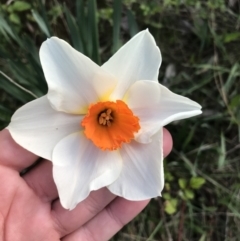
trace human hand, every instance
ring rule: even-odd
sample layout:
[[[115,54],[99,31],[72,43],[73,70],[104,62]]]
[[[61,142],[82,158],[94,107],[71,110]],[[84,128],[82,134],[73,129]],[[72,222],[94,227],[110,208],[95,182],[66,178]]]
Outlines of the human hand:
[[[19,173],[30,166],[40,157],[38,157],[16,144],[10,135],[9,131],[6,129],[0,132],[0,241],[81,241],[105,241],[109,239],[140,212],[148,204],[149,200],[141,201],[129,201],[120,197],[117,197],[104,188],[91,192],[88,198],[78,204],[74,210],[70,211],[63,208],[59,202],[57,190],[52,175],[52,162],[43,159],[21,176]],[[163,135],[163,146],[164,156],[168,155],[172,148],[172,139],[170,133],[164,128]]]

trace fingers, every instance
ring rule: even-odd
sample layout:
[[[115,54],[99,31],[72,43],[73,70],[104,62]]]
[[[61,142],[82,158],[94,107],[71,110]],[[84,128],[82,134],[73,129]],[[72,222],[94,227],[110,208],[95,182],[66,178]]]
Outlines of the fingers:
[[[16,170],[20,172],[21,171],[26,168],[32,165],[38,158],[36,155],[28,151],[20,146],[14,141],[9,132],[7,129],[3,129],[5,130],[0,131],[0,165],[6,166]]]
[[[109,192],[106,188],[103,188],[90,194],[88,198],[82,202],[71,212],[62,208],[58,199],[54,203],[52,212],[57,228],[61,234],[63,236],[79,228],[95,216],[103,212],[101,215],[108,215],[104,212],[112,211],[111,204],[109,205],[110,209],[105,209],[106,206],[114,200],[115,196]],[[30,166],[36,161],[38,157],[18,145],[12,138],[8,130],[4,130],[0,132],[0,164],[14,169],[20,171]],[[42,200],[49,202],[57,198],[57,190],[52,177],[52,163],[47,161],[42,161],[23,176],[23,177],[27,183]],[[165,129],[163,129],[163,144],[164,156],[168,155],[172,147],[172,139],[170,133]],[[140,207],[131,214],[133,215],[141,209]],[[119,226],[114,226],[113,230],[119,229],[121,225]],[[129,220],[123,220],[123,224]],[[91,224],[87,230],[91,230]],[[105,234],[105,236],[109,236],[110,234]],[[129,218],[134,216],[129,215]]]
[[[163,153],[164,157],[168,156],[172,149],[173,143],[172,137],[170,133],[167,129],[163,128]]]
[[[94,218],[87,223],[79,229],[62,239],[62,241],[79,241],[83,240],[94,241],[107,241],[126,224],[130,221],[148,204],[149,200],[135,202],[126,200],[122,198],[118,197],[112,202]]]
[[[117,204],[108,207],[111,208],[103,211],[106,206],[116,197],[105,188],[99,190],[91,193],[88,198],[79,204],[74,210],[70,211],[64,209],[61,205],[59,200],[55,201],[53,207],[53,216],[55,220],[57,228],[61,236],[62,237],[67,234],[72,232],[94,217],[100,212],[103,212],[102,216],[107,214],[105,212],[114,209],[115,205],[119,208],[123,205],[123,207],[126,203],[126,200],[122,201],[118,201]],[[164,142],[163,146],[164,152],[164,156],[168,155],[172,147],[172,139],[170,133],[164,128],[163,136]],[[122,219],[123,224],[129,221],[135,214],[141,210],[147,202],[129,202],[128,200],[127,204],[131,206],[128,208],[132,209],[132,206],[136,205],[137,209],[135,211],[134,207],[131,214],[129,211],[130,216],[125,216],[131,218],[126,220]],[[116,231],[116,230],[120,229],[120,226],[116,226],[112,229]],[[117,216],[115,217],[118,218],[118,214],[117,211],[114,211]],[[86,238],[82,240],[87,240]]]
[[[52,175],[52,163],[46,160],[41,162],[33,168],[33,169],[23,176],[27,183],[42,200],[47,202],[55,199],[58,197],[56,185],[55,184]],[[163,128],[163,148],[164,156],[166,157],[170,152],[172,148],[172,139],[171,135],[167,129]],[[19,148],[19,152],[23,152],[19,154],[20,162],[22,161],[25,164],[27,164],[27,161],[23,160],[22,154],[26,157],[26,155],[30,155],[28,163],[29,162],[30,164],[32,159],[30,157],[35,155],[30,153],[16,144],[12,139],[10,139],[11,141],[12,142],[8,144],[11,146],[17,145],[18,150]],[[8,132],[4,134],[9,137],[6,138],[11,138]],[[13,148],[11,147],[7,147],[6,145],[6,149]],[[17,159],[18,160],[15,156],[11,157]],[[1,142],[0,140],[0,144],[1,146]]]
[[[7,129],[3,129],[5,130],[0,131],[0,165],[6,166],[19,172],[28,167],[32,165],[39,157],[28,151],[17,144],[13,139]],[[51,162],[45,160],[36,165],[31,171],[27,172],[23,177],[27,183],[40,198],[44,201],[51,201],[58,197],[57,189],[53,180],[52,173],[52,166]]]
[[[88,197],[83,201],[77,205],[77,206],[74,210],[70,211],[63,208],[58,200],[54,202],[52,209],[52,216],[55,223],[56,228],[60,235],[62,237],[76,230],[87,222],[95,216],[107,206],[116,196],[110,192],[107,188],[103,188],[96,191],[92,191]]]
[[[57,188],[54,182],[52,172],[52,164],[50,161],[44,160],[39,163],[23,176],[24,179],[28,185],[42,201],[47,202],[52,202],[52,200],[56,199],[58,196]]]
[[[14,141],[9,132],[7,129],[3,129],[5,130],[0,131],[0,165],[3,165],[11,168],[16,170],[20,172],[22,170],[32,165],[38,158],[36,155],[30,152],[23,148]],[[165,156],[169,154],[172,148],[172,138],[169,132],[164,128],[163,129],[163,134],[164,138],[163,145],[164,154]]]

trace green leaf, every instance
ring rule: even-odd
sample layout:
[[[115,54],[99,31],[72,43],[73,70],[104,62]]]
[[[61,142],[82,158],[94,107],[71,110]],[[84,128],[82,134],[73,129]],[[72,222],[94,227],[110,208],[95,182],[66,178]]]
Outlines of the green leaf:
[[[28,2],[20,1],[15,1],[12,5],[12,9],[10,10],[15,11],[20,11],[18,12],[22,11],[25,11],[30,9],[31,7],[31,6]]]
[[[21,25],[21,21],[18,15],[14,13],[11,13],[9,17],[9,20],[14,23],[19,25],[20,23]]]
[[[170,200],[171,199],[171,195],[168,193],[163,193],[163,195],[162,195],[165,200]]]
[[[239,72],[240,68],[239,63],[235,63],[232,67],[228,77],[226,81],[225,82],[224,86],[222,87],[224,92],[225,92],[226,95],[228,95],[230,89],[234,88],[234,84],[236,83],[236,79],[240,74],[240,70]]]
[[[240,106],[240,95],[238,94],[239,95],[235,95],[231,100],[230,104],[230,108],[233,109]]]
[[[194,136],[197,126],[198,125],[194,125],[194,127],[193,125],[187,136],[185,139],[184,143],[183,141],[182,149],[185,149],[191,141]]]
[[[176,199],[169,199],[171,200],[167,200],[165,203],[165,209],[164,207],[165,212],[169,214],[169,215],[173,214],[177,211],[176,207],[177,209],[178,200]]]
[[[121,19],[122,5],[122,1],[120,0],[114,0],[113,9],[114,9],[113,14],[113,42],[112,53],[115,53],[120,47],[120,27]]]
[[[47,25],[44,20],[39,14],[39,13],[34,10],[32,10],[32,14],[35,20],[42,31],[47,37],[50,37],[50,32],[47,26]]]
[[[165,180],[170,182],[174,180],[174,176],[169,172],[166,172],[165,175]]]
[[[23,47],[22,41],[20,37],[18,35],[14,30],[14,29],[10,24],[8,21],[6,21],[4,17],[0,15],[0,29],[4,29],[2,30],[6,32],[4,33],[6,33],[19,44],[19,46]]]
[[[188,199],[194,199],[194,195],[195,196],[193,191],[189,189],[185,189],[187,190],[184,190],[185,197]]]
[[[7,7],[7,12],[12,13],[13,11],[13,5],[9,5],[5,7]]]
[[[192,177],[190,180],[190,187],[194,189],[198,189],[202,187],[201,186],[207,181],[203,178],[201,177]]]
[[[207,233],[203,233],[201,236],[201,239],[200,237],[199,241],[203,241],[207,240]]]
[[[44,22],[50,34],[51,37],[53,35],[51,31],[50,25],[48,19],[46,5],[47,5],[46,1],[41,0],[37,0],[37,3],[39,11],[40,15]]]
[[[4,90],[12,96],[14,97],[23,103],[25,103],[33,99],[29,94],[24,92],[20,89],[7,81],[1,76],[0,77],[0,89],[2,89]]]
[[[187,180],[184,178],[180,178],[179,180],[178,178],[178,183],[181,189],[185,189],[187,185]]]
[[[137,23],[135,19],[135,17],[132,12],[131,10],[127,10],[128,25],[129,25],[130,36],[132,37],[138,33],[139,31],[139,29]]]
[[[171,189],[171,187],[169,183],[167,182],[166,181],[164,189],[167,191],[170,191]]]
[[[223,133],[221,131],[221,144],[219,148],[219,154],[218,163],[218,167],[219,169],[223,167],[225,163],[226,157],[226,150],[225,137]]]
[[[238,32],[235,32],[227,34],[224,36],[224,42],[227,43],[234,41],[236,41],[240,39],[240,33]]]
[[[83,53],[83,46],[78,29],[77,25],[76,20],[72,15],[66,5],[64,7],[64,11],[66,15],[67,23],[69,30],[70,36],[72,40],[73,46],[74,48]]]
[[[82,40],[83,53],[88,56],[90,56],[90,54],[88,50],[88,44],[91,44],[89,41],[87,29],[87,20],[85,12],[84,4],[84,0],[76,0],[76,20],[78,28],[80,34],[81,42]]]
[[[92,40],[91,53],[91,57],[93,61],[100,65],[101,64],[99,52],[99,39],[98,32],[97,15],[96,16],[97,11],[96,0],[89,0],[88,3],[88,19],[89,27],[88,29],[89,33],[88,38],[89,36]]]

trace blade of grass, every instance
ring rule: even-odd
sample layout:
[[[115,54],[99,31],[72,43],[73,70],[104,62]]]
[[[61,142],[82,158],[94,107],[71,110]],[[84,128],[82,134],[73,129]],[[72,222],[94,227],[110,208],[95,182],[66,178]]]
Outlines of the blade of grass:
[[[17,34],[14,30],[12,26],[5,20],[3,16],[0,15],[0,24],[1,28],[3,28],[8,35],[19,44],[19,46],[23,47],[22,41],[21,40]]]
[[[4,28],[0,25],[0,30],[1,34],[5,37],[3,38],[6,39],[9,43],[10,41],[10,39],[7,33]]]
[[[121,19],[122,5],[122,1],[120,0],[114,0],[113,7],[113,41],[112,54],[116,52],[119,49],[120,45],[120,27]]]
[[[23,91],[27,93],[35,98],[38,98],[38,96],[37,96],[32,92],[28,90],[19,84],[17,83],[4,73],[1,71],[0,70],[0,74],[4,76],[8,81]]]
[[[39,51],[39,50],[34,42],[32,38],[31,39],[28,35],[24,35],[23,38],[23,43],[25,47],[24,49],[28,51],[27,52],[31,55],[34,60],[34,62],[36,62],[40,67]]]
[[[72,41],[73,45],[74,48],[83,53],[83,44],[80,38],[80,36],[76,22],[75,18],[73,16],[70,12],[68,8],[67,8],[65,4],[64,5],[64,11],[66,16],[67,22],[67,23],[69,30],[70,37]]]
[[[221,144],[219,148],[219,152],[218,165],[218,169],[220,169],[224,166],[226,158],[226,149],[225,138],[223,133],[222,131],[220,136],[221,142]]]
[[[135,17],[130,9],[127,10],[127,15],[129,28],[130,36],[132,37],[138,33],[139,31],[139,29],[137,23],[135,19]]]
[[[191,129],[182,146],[183,151],[184,150],[192,139],[195,133],[195,132],[197,125],[194,125]]]
[[[87,23],[85,12],[85,8],[84,1],[82,0],[76,0],[76,18],[78,29],[80,34],[80,38],[82,42],[83,52],[85,55],[89,56],[89,54],[87,50],[87,40],[86,35],[87,37],[87,31],[86,27]]]
[[[230,73],[223,87],[224,90],[227,95],[230,89],[235,83],[236,77],[240,75],[239,68],[239,63],[235,63],[231,69]]]
[[[92,47],[91,56],[93,61],[100,65],[101,63],[99,52],[99,38],[98,33],[97,18],[97,14],[96,16],[97,11],[96,0],[89,0],[88,3],[88,19],[89,29],[88,27],[89,35],[87,36],[90,36],[92,40]]]
[[[197,176],[195,175],[197,174],[201,176],[209,182],[226,193],[227,193],[233,196],[238,200],[240,199],[237,195],[233,195],[233,193],[227,188],[220,184],[216,181],[195,167],[185,155],[184,153],[178,153],[178,154],[182,160],[186,163],[189,168],[189,169],[193,176]]]
[[[154,237],[157,233],[161,227],[163,223],[163,220],[161,220],[157,225],[153,231],[147,239],[146,241],[150,241],[154,239]]]
[[[49,37],[51,36],[50,32],[46,23],[42,17],[37,11],[33,10],[32,9],[32,13],[33,17],[37,23],[39,27],[46,36]]]
[[[46,29],[47,28],[50,35],[51,36],[52,34],[50,26],[47,15],[47,10],[45,9],[47,9],[45,5],[43,5],[47,3],[46,2],[41,0],[38,0],[38,4],[40,8],[40,14],[43,20],[45,25],[46,25]]]

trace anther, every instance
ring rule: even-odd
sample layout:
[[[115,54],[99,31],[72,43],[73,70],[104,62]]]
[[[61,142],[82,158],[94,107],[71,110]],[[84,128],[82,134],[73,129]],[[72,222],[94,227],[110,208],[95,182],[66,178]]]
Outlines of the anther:
[[[105,125],[103,126],[108,125],[106,126],[110,127],[112,123],[110,122],[114,119],[113,118],[111,115],[112,111],[111,109],[107,109],[107,110],[101,113],[98,119],[100,125]]]

